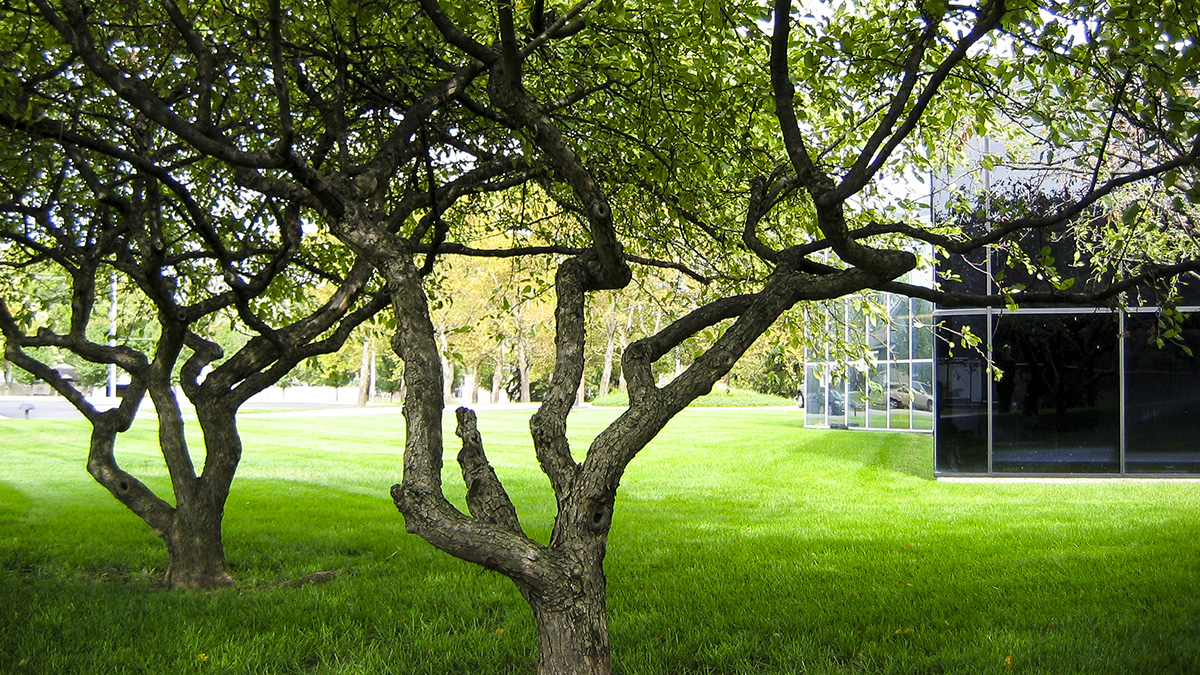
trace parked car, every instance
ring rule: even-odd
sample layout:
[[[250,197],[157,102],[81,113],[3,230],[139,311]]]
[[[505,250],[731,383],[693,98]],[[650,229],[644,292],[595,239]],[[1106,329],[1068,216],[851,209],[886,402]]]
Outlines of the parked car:
[[[837,416],[845,414],[845,400],[843,392],[839,389],[832,389],[828,391],[829,410],[829,414]],[[826,400],[823,395],[822,397],[807,401],[809,411],[818,414],[825,413],[825,406]]]
[[[933,397],[918,385],[912,385],[900,384],[889,387],[889,407],[895,409],[916,409],[933,412]]]

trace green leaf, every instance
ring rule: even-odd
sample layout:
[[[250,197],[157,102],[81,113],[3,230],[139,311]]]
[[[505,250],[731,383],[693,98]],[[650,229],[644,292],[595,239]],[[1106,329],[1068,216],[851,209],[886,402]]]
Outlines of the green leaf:
[[[1143,206],[1140,200],[1135,200],[1122,211],[1121,218],[1123,224],[1130,226],[1136,223],[1140,216],[1143,210]]]

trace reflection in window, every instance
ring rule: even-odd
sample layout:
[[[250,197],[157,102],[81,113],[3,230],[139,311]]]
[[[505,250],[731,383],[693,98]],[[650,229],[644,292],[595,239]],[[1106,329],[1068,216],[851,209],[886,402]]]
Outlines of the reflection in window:
[[[873,429],[888,429],[888,411],[886,401],[887,382],[886,377],[886,364],[882,367],[872,368],[870,373],[868,398],[869,404],[869,426]]]
[[[908,298],[901,296],[889,296],[890,346],[890,358],[894,360],[906,360],[911,358],[910,347],[910,327],[912,320]]]
[[[975,349],[962,346],[959,336],[967,329],[976,336],[987,337],[986,316],[951,316],[943,318],[940,338],[935,341],[938,409],[936,423],[936,470],[940,472],[965,473],[983,473],[988,471],[987,366],[983,350],[987,348],[986,342]]]
[[[913,299],[914,317],[913,344],[913,359],[932,359],[934,350],[934,334],[932,328],[934,324],[932,303],[926,300]],[[929,386],[932,392],[932,374],[930,379],[923,383]]]
[[[825,412],[828,408],[827,389],[824,379],[823,369],[818,366],[810,364],[806,366],[805,391],[805,403],[806,425],[813,426],[822,426],[826,424]]]
[[[1022,315],[997,317],[992,346],[993,362],[1004,374],[993,383],[993,447],[992,470],[998,472],[1070,472],[1095,473],[1120,471],[1120,423],[1117,326],[1115,314],[1083,315]]]
[[[1127,336],[1125,344],[1127,362],[1126,383],[1127,392],[1126,427],[1126,471],[1133,473],[1200,473],[1200,372],[1200,316],[1192,315],[1185,320],[1181,337],[1182,343],[1192,350],[1190,357],[1178,343],[1166,340],[1161,348],[1156,344],[1163,332],[1155,314],[1131,314],[1126,321]]]
[[[906,429],[911,428],[911,418],[912,394],[910,374],[910,365],[906,363],[894,363],[889,366],[889,387],[887,393],[887,402],[890,414],[889,428],[897,428]]]
[[[933,365],[929,362],[914,362],[912,369],[913,404],[912,408],[913,424],[913,429],[929,430],[933,429],[932,418],[934,410],[933,388]]]
[[[848,427],[866,427],[867,408],[866,375],[858,369],[853,367],[848,369],[848,411]]]
[[[847,298],[842,312],[834,311],[828,315],[836,317],[841,314],[845,321],[843,333],[848,344],[865,344],[867,348],[866,360],[849,364],[833,361],[828,353],[809,351],[806,372],[805,392],[809,392],[806,426],[847,426],[856,428],[932,430],[932,425],[933,322],[931,303],[886,293],[870,293],[864,298]],[[867,298],[883,311],[867,311]],[[924,379],[912,383],[913,373],[924,373]]]

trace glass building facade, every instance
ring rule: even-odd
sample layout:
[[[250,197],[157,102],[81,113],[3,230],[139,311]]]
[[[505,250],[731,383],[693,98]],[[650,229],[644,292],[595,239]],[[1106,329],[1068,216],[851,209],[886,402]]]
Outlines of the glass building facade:
[[[1119,307],[1100,308],[1033,306],[1010,309],[935,309],[934,316],[941,337],[935,347],[936,378],[935,465],[937,475],[1034,475],[1171,476],[1200,474],[1200,288],[1194,283],[1177,288],[1173,304],[1187,316],[1179,327],[1163,320],[1158,291],[1148,288],[1126,295]],[[1052,290],[1046,279],[1023,272],[1003,251],[992,250],[945,265],[942,287],[987,295],[1000,292],[992,278],[1001,274],[1033,291]],[[1021,247],[1077,265],[1058,265],[1068,279],[1087,279],[1087,261],[1069,236],[1045,231],[1037,240],[1021,241]],[[979,342],[971,347],[963,346],[963,334],[974,336]]]
[[[1200,278],[1173,288],[1169,298],[1156,289],[1139,289],[1105,308],[1025,305],[1012,308],[950,308],[883,293],[830,306],[826,321],[827,346],[823,352],[808,354],[804,390],[807,426],[934,432],[936,476],[1003,476],[1200,477]],[[1006,287],[1053,293],[1064,281],[1104,285],[1113,279],[1095,278],[1088,251],[1078,246],[1069,229],[1057,227],[1033,230],[1003,246],[941,260],[935,273],[939,289],[977,296],[1002,294],[1001,279]],[[989,200],[1019,198],[1028,213],[1053,208],[1053,195],[996,190],[1001,178],[1019,185],[1021,175],[980,171],[934,181],[932,221],[936,223],[952,192],[982,190],[984,208],[978,222],[963,227],[969,235],[988,231]],[[1180,322],[1163,316],[1164,305],[1177,309],[1185,316]],[[1055,280],[1038,272],[1031,259],[1057,274]],[[985,138],[977,155],[994,154]]]
[[[829,428],[858,428],[888,430],[932,431],[934,414],[933,385],[934,381],[933,306],[927,301],[886,293],[877,293],[867,297],[857,297],[829,304],[824,331],[827,338],[823,352],[808,353],[803,391],[806,426]],[[858,346],[857,358],[846,359],[845,354],[853,351]]]
[[[881,293],[873,296],[873,311],[858,297],[831,305],[826,317],[824,352],[808,354],[803,391],[806,427],[934,432],[937,476],[1130,476],[1159,477],[1200,475],[1200,291],[1179,309],[1186,315],[1177,338],[1160,341],[1166,330],[1154,304],[1117,309],[1035,307],[1018,309],[942,309],[921,300]],[[853,345],[866,346],[855,360],[844,358]]]
[[[1062,309],[996,310],[979,313],[939,311],[934,315],[948,333],[968,330],[982,340],[973,350],[952,341],[939,340],[936,349],[936,472],[940,475],[1163,475],[1200,474],[1200,361],[1194,355],[1200,355],[1200,315],[1185,319],[1179,339],[1158,343],[1163,332],[1157,307],[1138,307],[1121,310]]]
[[[1139,289],[1106,308],[1022,305],[1018,308],[934,309],[938,338],[935,342],[935,473],[940,476],[1200,476],[1200,283],[1193,281],[1173,289],[1169,302],[1156,289]],[[1106,285],[1112,278],[1096,278],[1089,250],[1078,245],[1072,227],[1063,225],[1029,231],[1005,245],[939,261],[939,288],[975,295],[996,295],[1005,287],[1053,293],[1059,286],[1040,270],[1052,270],[1059,283]],[[1059,187],[1040,178],[1043,174],[999,166],[993,171],[982,160],[977,168],[933,179],[931,221],[945,219],[952,194],[979,205],[966,224],[956,217],[968,235],[988,232],[997,207],[1018,204],[1020,213],[1052,213],[1071,180],[1066,176]],[[967,155],[1003,157],[1003,149],[987,138],[975,140]],[[1169,304],[1188,315],[1179,326],[1163,319],[1161,306]],[[1102,223],[1109,214],[1095,213],[1089,216]]]

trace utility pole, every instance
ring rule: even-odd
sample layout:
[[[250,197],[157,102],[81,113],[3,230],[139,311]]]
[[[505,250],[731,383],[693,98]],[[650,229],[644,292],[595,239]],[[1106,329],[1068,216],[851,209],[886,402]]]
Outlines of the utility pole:
[[[117,276],[115,271],[110,273],[110,297],[108,343],[110,347],[116,347],[117,321],[118,308],[117,305]],[[107,396],[111,398],[116,396],[116,364],[111,362],[108,366]]]

